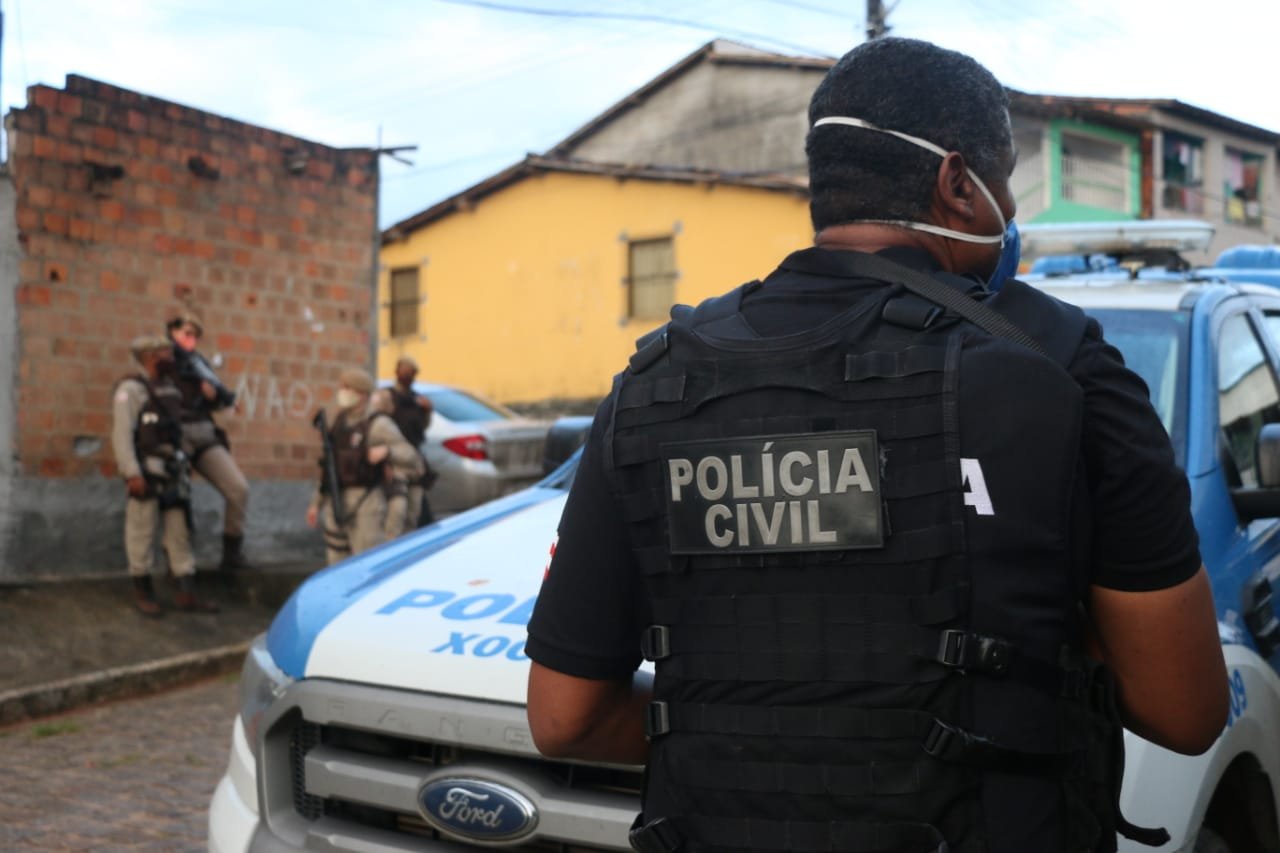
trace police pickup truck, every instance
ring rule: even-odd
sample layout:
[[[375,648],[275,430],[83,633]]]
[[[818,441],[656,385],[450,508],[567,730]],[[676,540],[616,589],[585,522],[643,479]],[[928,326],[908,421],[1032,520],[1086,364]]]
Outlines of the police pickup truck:
[[[229,765],[210,804],[209,849],[215,853],[298,850],[378,851],[502,849],[569,852],[628,849],[627,830],[638,809],[640,768],[546,760],[533,747],[523,708],[526,682],[525,628],[541,582],[574,468],[572,459],[538,485],[438,523],[317,574],[300,587],[247,655],[240,684],[241,707],[233,727]],[[1024,229],[1024,252],[1103,255],[1119,262],[1082,266],[1086,272],[1028,277],[1045,290],[1092,313],[1145,381],[1190,481],[1195,518],[1212,583],[1230,681],[1230,721],[1213,747],[1199,757],[1179,756],[1128,734],[1122,808],[1134,824],[1166,827],[1173,838],[1160,850],[1248,853],[1280,850],[1277,820],[1280,786],[1280,629],[1273,605],[1280,549],[1280,289],[1199,275],[1181,262],[1177,252],[1205,248],[1213,228],[1195,223],[1134,223],[1087,232],[1073,225],[1066,236],[1050,227]],[[1125,853],[1152,849],[1120,841]]]

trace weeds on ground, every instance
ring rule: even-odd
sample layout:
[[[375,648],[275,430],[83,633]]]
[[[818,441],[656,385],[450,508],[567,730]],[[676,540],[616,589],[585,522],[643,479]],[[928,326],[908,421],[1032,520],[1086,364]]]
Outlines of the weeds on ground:
[[[82,729],[81,725],[75,721],[65,720],[38,724],[32,727],[31,736],[36,739],[79,733]]]

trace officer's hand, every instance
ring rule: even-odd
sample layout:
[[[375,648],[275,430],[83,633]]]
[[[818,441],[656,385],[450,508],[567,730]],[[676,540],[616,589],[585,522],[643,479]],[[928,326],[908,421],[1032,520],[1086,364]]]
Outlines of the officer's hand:
[[[368,462],[375,465],[380,463],[386,459],[389,453],[389,447],[385,445],[378,445],[369,448],[367,454]]]
[[[417,400],[419,406],[427,412],[431,412],[433,408],[430,398],[424,397],[419,397]]]
[[[306,515],[306,523],[309,528],[316,528],[318,523],[319,507],[312,505],[314,506],[309,506]]]
[[[201,380],[201,393],[207,400],[212,401],[217,397],[217,390],[210,382]]]
[[[127,492],[130,497],[137,498],[142,498],[146,495],[147,485],[144,477],[140,476],[128,477],[126,483]]]

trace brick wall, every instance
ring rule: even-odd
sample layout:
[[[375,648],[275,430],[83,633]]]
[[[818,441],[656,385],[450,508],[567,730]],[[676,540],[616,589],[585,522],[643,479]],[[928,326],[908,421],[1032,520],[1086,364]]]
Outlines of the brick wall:
[[[65,89],[31,86],[26,107],[9,113],[8,126],[21,256],[16,298],[18,317],[18,400],[15,449],[23,474],[47,477],[113,476],[109,443],[111,386],[131,366],[127,343],[137,334],[163,332],[163,321],[184,304],[202,317],[207,333],[200,349],[209,357],[222,356],[219,374],[243,399],[242,415],[223,417],[236,456],[250,479],[312,479],[318,442],[308,420],[343,366],[370,364],[370,284],[375,195],[373,154],[363,150],[338,150],[77,76],[68,76]]]
[[[201,316],[206,330],[200,351],[221,362],[217,373],[241,396],[241,413],[219,416],[252,487],[249,543],[301,527],[306,492],[315,479],[318,439],[309,422],[314,410],[329,401],[338,372],[349,365],[371,367],[371,317],[377,155],[366,149],[336,149],[70,74],[63,90],[39,84],[28,89],[28,104],[5,117],[17,234],[16,279],[0,290],[14,294],[14,365],[0,364],[0,390],[12,390],[14,414],[6,463],[10,504],[0,515],[0,581],[8,574],[50,574],[48,541],[76,533],[61,521],[87,509],[75,503],[101,493],[99,513],[123,511],[109,441],[112,385],[134,367],[127,346],[136,334],[163,334],[165,319],[184,307]],[[102,522],[110,533],[110,558],[121,568],[116,516]],[[204,518],[197,528],[215,525],[217,518]]]

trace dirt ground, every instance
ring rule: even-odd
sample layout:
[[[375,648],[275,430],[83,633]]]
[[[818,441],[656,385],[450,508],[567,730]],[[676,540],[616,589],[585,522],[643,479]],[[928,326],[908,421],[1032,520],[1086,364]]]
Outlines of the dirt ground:
[[[200,591],[221,605],[221,612],[213,614],[185,613],[172,609],[174,586],[166,581],[157,582],[157,596],[167,610],[162,618],[145,618],[132,607],[132,583],[126,578],[48,582],[0,587],[0,692],[98,672],[107,668],[143,663],[192,652],[244,642],[267,628],[273,615],[294,588],[315,566],[284,566],[265,571],[245,571],[229,577],[215,572],[201,572],[197,580]]]

